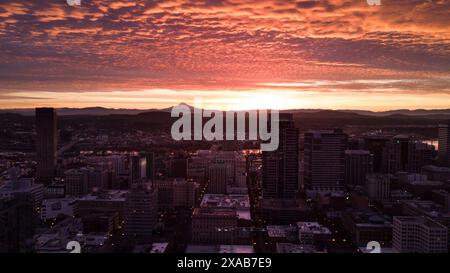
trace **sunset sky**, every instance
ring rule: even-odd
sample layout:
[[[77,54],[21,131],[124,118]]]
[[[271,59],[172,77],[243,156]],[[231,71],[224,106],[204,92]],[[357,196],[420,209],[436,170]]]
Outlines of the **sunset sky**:
[[[163,108],[183,102],[190,103],[196,98],[201,98],[206,108],[233,109],[276,108],[282,109],[301,108],[385,110],[394,109],[435,109],[450,108],[450,0],[381,0],[382,6],[369,6],[365,0],[336,0],[308,1],[270,0],[174,0],[138,1],[82,0],[81,7],[71,7],[63,0],[0,0],[0,108],[25,108],[41,106],[66,107]]]

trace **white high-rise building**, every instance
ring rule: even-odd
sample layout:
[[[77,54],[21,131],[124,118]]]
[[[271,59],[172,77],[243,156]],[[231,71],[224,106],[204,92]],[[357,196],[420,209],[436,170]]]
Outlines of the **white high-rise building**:
[[[400,216],[394,217],[393,226],[393,248],[394,252],[403,253],[447,253],[448,235],[448,229],[443,225],[428,218],[420,216]]]

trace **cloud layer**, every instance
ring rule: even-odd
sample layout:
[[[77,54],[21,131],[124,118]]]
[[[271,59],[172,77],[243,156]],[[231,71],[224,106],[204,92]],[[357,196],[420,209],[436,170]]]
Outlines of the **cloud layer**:
[[[215,96],[215,100],[224,100],[223,92],[279,92],[280,96],[291,94],[293,100],[312,96],[316,99],[329,96],[346,96],[351,100],[363,94],[389,100],[395,96],[414,96],[414,103],[408,97],[402,106],[409,108],[422,107],[450,107],[450,103],[444,104],[440,101],[433,105],[432,100],[450,97],[450,1],[382,0],[382,6],[370,6],[363,0],[280,1],[274,0],[196,0],[140,1],[82,0],[81,7],[70,7],[64,0],[32,1],[3,0],[0,4],[0,107],[13,107],[58,103],[62,105],[70,103],[71,93],[81,92],[85,104],[106,104],[95,92],[144,92],[155,106],[173,103],[179,98],[162,94],[157,90],[169,90],[187,97],[203,90],[205,96]],[[390,108],[388,102],[379,101],[379,108]],[[348,107],[365,108],[363,104],[353,104],[349,100]],[[343,107],[347,105],[342,104],[329,107]]]

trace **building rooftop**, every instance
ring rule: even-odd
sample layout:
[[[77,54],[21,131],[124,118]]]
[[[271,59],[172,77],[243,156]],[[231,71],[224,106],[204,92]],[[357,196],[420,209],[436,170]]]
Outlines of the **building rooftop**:
[[[308,246],[296,244],[288,243],[276,243],[277,253],[322,253],[324,252],[317,251],[315,247],[313,246]]]
[[[242,194],[231,194],[227,195],[223,194],[205,194],[199,207],[206,208],[235,208],[239,219],[251,220],[250,205],[249,196]]]
[[[253,246],[249,245],[220,245],[219,248],[219,253],[254,253],[254,251]]]
[[[45,187],[41,184],[34,184],[34,179],[30,178],[20,178],[16,181],[5,181],[5,182],[0,188],[0,192],[22,192],[31,191],[37,189],[43,188]]]
[[[280,209],[299,210],[309,210],[308,206],[304,200],[292,199],[269,199],[263,198],[261,201],[261,207],[265,209]]]
[[[444,185],[444,183],[439,181],[434,181],[428,180],[427,176],[422,174],[414,173],[406,173],[402,172],[397,174],[400,182],[405,183],[412,185],[425,186],[440,186]]]
[[[450,168],[445,167],[441,167],[433,165],[428,165],[423,167],[422,166],[422,170],[437,172],[441,172],[445,173],[450,172]]]
[[[430,217],[442,217],[440,216],[450,217],[450,213],[442,206],[439,204],[429,200],[405,200],[404,199],[403,204],[418,211],[424,215],[426,215]]]
[[[72,205],[78,201],[78,199],[71,197],[65,197],[63,198],[53,198],[45,199],[42,201],[42,205],[50,204],[59,202],[63,203],[67,203]]]
[[[250,205],[249,196],[244,194],[232,194],[228,195],[224,194],[205,194],[200,205],[202,207],[212,207],[235,208],[250,208]]]
[[[319,223],[315,222],[298,222],[297,225],[299,232],[309,233],[318,234],[331,234],[331,231],[327,228],[320,225]]]
[[[69,217],[49,228],[40,233],[37,233],[34,237],[34,246],[36,252],[69,252],[66,248],[67,242],[72,241],[77,241],[81,243],[83,234],[78,231],[82,230],[82,223],[80,218],[75,218]]]
[[[151,247],[150,253],[164,253],[166,250],[169,244],[170,243],[164,242],[162,243],[153,243],[152,245],[152,249]]]
[[[437,181],[433,181],[428,180],[424,181],[410,181],[409,183],[410,185],[425,186],[443,186],[444,184],[443,182]]]
[[[391,190],[390,195],[390,199],[393,200],[406,200],[411,199],[415,196],[409,192],[405,190]]]
[[[297,235],[297,227],[292,225],[268,225],[267,228],[268,236],[272,238],[286,238],[294,236],[295,238]]]
[[[417,216],[397,216],[393,219],[396,220],[403,222],[419,224],[426,226],[430,228],[441,228],[446,229],[446,226],[443,225],[427,217]]]
[[[359,226],[390,226],[392,223],[391,219],[388,216],[372,210],[364,208],[365,209],[354,209],[348,210],[347,209],[346,214],[350,216],[354,223]]]
[[[156,242],[152,244],[139,244],[134,247],[133,253],[165,253],[168,247],[169,243],[167,242]]]
[[[253,246],[249,245],[199,245],[189,244],[186,249],[185,253],[254,253],[254,249]]]
[[[108,191],[103,191],[92,193],[89,194],[84,196],[79,199],[81,201],[125,201],[125,195],[129,192],[125,190],[110,190]]]
[[[437,194],[443,196],[449,196],[450,194],[447,190],[442,189],[438,189],[436,190],[432,190],[432,193]]]
[[[370,151],[366,150],[347,150],[346,149],[345,154],[354,155],[369,155],[370,153]]]
[[[232,217],[236,217],[237,219],[238,215],[236,209],[228,208],[213,208],[207,207],[209,208],[195,208],[193,212],[193,217],[204,216],[213,216]]]

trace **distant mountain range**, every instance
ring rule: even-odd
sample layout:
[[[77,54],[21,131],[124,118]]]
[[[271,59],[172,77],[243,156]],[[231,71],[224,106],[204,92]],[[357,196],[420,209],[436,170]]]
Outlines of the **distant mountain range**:
[[[365,131],[374,129],[381,130],[396,134],[407,134],[419,135],[431,139],[437,139],[437,125],[447,123],[450,119],[450,109],[446,110],[400,110],[380,112],[349,110],[294,109],[281,111],[293,114],[296,125],[300,130],[331,128],[344,128],[351,132]],[[120,132],[127,132],[131,128],[144,131],[169,131],[176,118],[171,117],[170,108],[162,109],[112,109],[95,107],[93,108],[65,108],[57,109],[59,117],[58,122],[61,127],[71,126],[75,128],[81,124],[85,126],[91,126],[100,130],[112,130]],[[34,122],[34,109],[15,109],[13,110],[0,110],[0,123],[6,128],[13,128],[18,124],[31,127]],[[192,106],[186,105],[192,109]]]
[[[312,109],[292,109],[288,110],[282,110],[281,112],[300,114],[314,114],[319,115],[324,114],[327,116],[332,113],[337,114],[342,117],[349,117],[347,118],[355,117],[355,114],[362,116],[383,117],[402,117],[406,116],[421,117],[437,119],[445,119],[450,118],[450,109],[439,109],[431,110],[419,109],[413,110],[403,109],[377,112],[373,111],[355,110],[334,110]],[[88,108],[57,108],[57,112],[59,116],[95,116],[118,115],[134,115],[149,112],[170,112],[173,107],[162,109],[118,109],[99,107],[90,107]],[[32,116],[35,114],[35,110],[31,108],[20,108],[16,109],[0,109],[0,114],[10,113],[19,114],[26,116]],[[183,103],[191,109],[193,109],[193,107]]]
[[[113,114],[124,115],[134,115],[142,113],[147,112],[155,111],[157,109],[118,109],[99,107],[89,107],[87,108],[57,108],[57,114],[60,116],[72,116],[83,115],[92,116],[92,115],[96,116],[115,115]],[[19,114],[27,116],[35,116],[35,109],[25,108],[19,108],[17,109],[0,109],[0,114],[7,113],[12,113]]]

